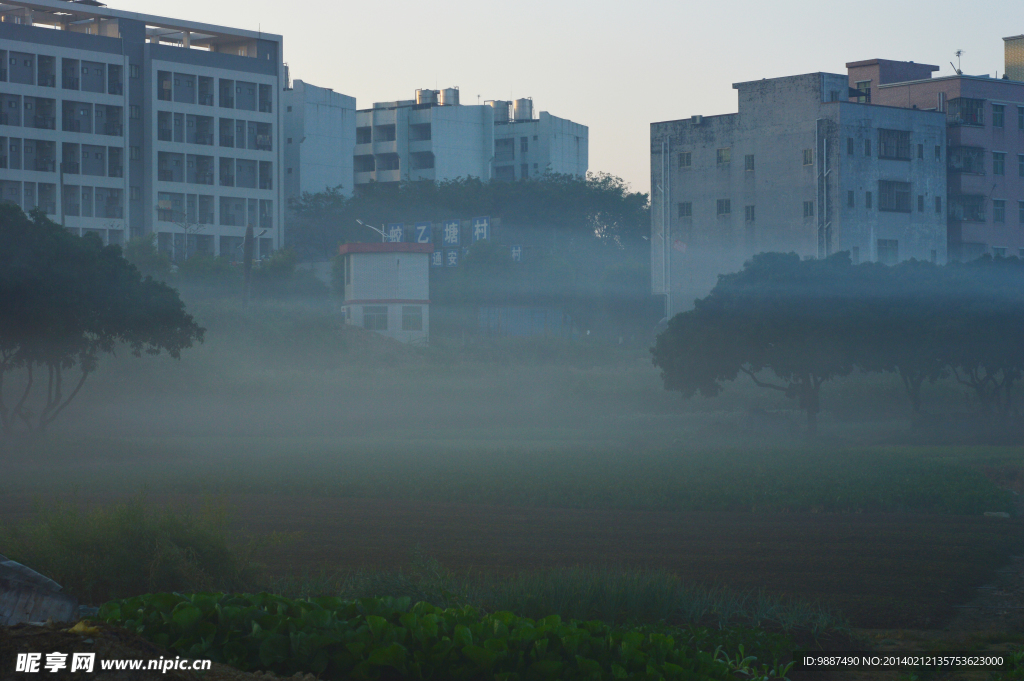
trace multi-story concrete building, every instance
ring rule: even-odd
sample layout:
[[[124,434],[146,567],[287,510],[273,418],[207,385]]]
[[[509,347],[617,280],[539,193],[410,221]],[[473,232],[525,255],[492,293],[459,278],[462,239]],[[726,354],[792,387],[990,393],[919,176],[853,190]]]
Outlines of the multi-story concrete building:
[[[947,124],[945,157],[948,171],[947,228],[949,258],[956,260],[970,260],[985,254],[1024,256],[1024,81],[1024,36],[1005,38],[1006,74],[1001,80],[985,76],[953,75],[933,79],[934,66],[878,59],[847,63],[850,86],[860,92],[859,98],[878,104],[939,112]]]
[[[304,192],[315,193],[339,187],[345,196],[351,196],[354,188],[353,157],[356,135],[356,99],[352,97],[296,80],[282,95],[283,118],[284,182],[286,207],[291,200],[299,198]]]
[[[199,251],[235,257],[240,250],[246,226],[251,223],[261,235],[258,253],[267,254],[281,242],[282,198],[279,94],[283,86],[282,38],[276,35],[110,9],[98,3],[57,0],[4,0],[0,7],[0,105],[4,110],[0,122],[0,189],[2,196],[28,210],[38,207],[73,231],[93,230],[109,243],[119,243],[131,235],[157,233],[159,247],[177,258]]]
[[[665,296],[668,316],[686,309],[713,287],[718,274],[738,270],[749,255],[764,251],[795,252],[805,257],[822,257],[838,251],[849,251],[854,261],[895,262],[911,258],[942,262],[946,261],[945,193],[945,117],[938,113],[846,101],[850,93],[847,74],[814,73],[734,84],[739,99],[738,112],[651,124],[652,208],[652,290]]]
[[[542,175],[546,172],[585,176],[588,169],[588,127],[541,111],[538,118],[533,118],[533,104],[531,99],[520,99],[513,102],[499,100],[488,102],[494,109],[495,129],[494,166],[493,179],[509,181]]]
[[[440,90],[417,90],[415,99],[375,103],[372,109],[359,110],[356,115],[356,141],[354,153],[355,187],[373,182],[384,183],[423,180],[440,181],[462,177],[476,177],[488,182],[491,178],[491,159],[493,155],[494,129],[492,109],[484,105],[460,105],[458,88]]]

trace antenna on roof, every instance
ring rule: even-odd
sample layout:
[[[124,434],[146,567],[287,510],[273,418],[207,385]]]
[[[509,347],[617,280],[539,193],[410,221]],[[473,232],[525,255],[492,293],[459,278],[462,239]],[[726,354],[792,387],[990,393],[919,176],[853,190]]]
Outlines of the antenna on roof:
[[[962,49],[958,49],[954,52],[957,59],[957,65],[954,67],[951,61],[950,63],[957,75],[962,75],[962,71],[960,67],[960,60],[961,56],[966,52]]]

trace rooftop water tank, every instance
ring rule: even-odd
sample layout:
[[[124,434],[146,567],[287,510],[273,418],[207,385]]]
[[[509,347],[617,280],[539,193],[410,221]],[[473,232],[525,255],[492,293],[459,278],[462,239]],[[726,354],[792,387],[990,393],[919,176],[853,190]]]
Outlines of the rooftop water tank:
[[[446,88],[440,91],[440,104],[443,106],[459,106],[459,92],[458,88]]]
[[[514,101],[513,108],[513,120],[517,122],[522,121],[528,121],[533,119],[532,103],[532,99],[528,98],[522,98]]]
[[[438,91],[429,89],[416,89],[416,104],[437,104],[437,99]]]
[[[494,123],[507,123],[509,120],[509,107],[511,102],[503,100],[495,100],[487,102],[493,109],[494,113]]]

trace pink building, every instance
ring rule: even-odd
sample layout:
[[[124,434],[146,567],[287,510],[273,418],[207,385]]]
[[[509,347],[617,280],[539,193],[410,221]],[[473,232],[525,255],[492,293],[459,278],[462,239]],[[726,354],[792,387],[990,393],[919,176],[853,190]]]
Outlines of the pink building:
[[[970,260],[983,255],[1024,256],[1024,81],[984,76],[957,75],[935,78],[931,77],[937,66],[876,59],[847,63],[852,100],[888,106],[944,112],[947,117],[946,145],[942,150],[947,168],[947,220],[948,256],[950,260]],[[1015,77],[1020,70],[1011,58],[1024,36],[1006,39],[1008,73]]]

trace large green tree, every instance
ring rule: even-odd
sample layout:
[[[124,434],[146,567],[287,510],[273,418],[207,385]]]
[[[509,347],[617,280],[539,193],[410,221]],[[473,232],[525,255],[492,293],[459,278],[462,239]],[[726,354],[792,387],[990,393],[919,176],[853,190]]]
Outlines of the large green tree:
[[[15,204],[0,202],[0,430],[9,435],[15,432],[19,424],[29,431],[44,431],[79,393],[101,357],[123,347],[135,355],[167,353],[177,358],[182,350],[202,341],[204,331],[186,311],[175,290],[147,276],[144,280],[136,267],[123,258],[119,246],[104,246],[96,235],[75,236],[40,213],[27,216]],[[12,388],[8,403],[4,388]],[[13,379],[20,379],[18,386],[9,385]]]

